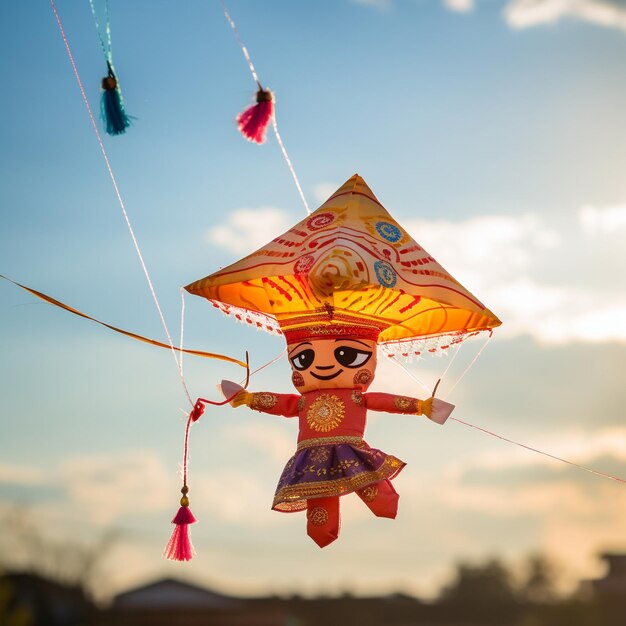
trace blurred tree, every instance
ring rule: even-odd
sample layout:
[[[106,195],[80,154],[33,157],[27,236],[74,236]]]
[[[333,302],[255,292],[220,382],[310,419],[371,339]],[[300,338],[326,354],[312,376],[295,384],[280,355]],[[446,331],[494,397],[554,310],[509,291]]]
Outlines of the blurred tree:
[[[101,564],[120,535],[116,529],[108,529],[90,543],[82,543],[76,539],[55,539],[47,535],[33,520],[27,509],[17,506],[8,510],[0,518],[0,527],[4,528],[0,536],[0,570],[20,571],[34,574],[60,584],[81,589],[86,596],[93,597],[93,591],[98,588]]]
[[[452,581],[441,590],[439,599],[440,603],[467,605],[511,606],[517,604],[517,593],[512,581],[513,577],[504,564],[498,559],[492,559],[483,564],[473,565],[463,563],[457,564],[457,569]]]
[[[528,557],[525,567],[526,571],[519,590],[520,596],[523,601],[534,604],[541,604],[552,603],[556,601],[558,597],[556,590],[556,569],[553,563],[545,556],[538,554],[533,554]]]
[[[15,590],[12,584],[6,580],[0,580],[0,625],[5,626],[32,626],[32,615],[26,608],[20,605],[15,602]]]

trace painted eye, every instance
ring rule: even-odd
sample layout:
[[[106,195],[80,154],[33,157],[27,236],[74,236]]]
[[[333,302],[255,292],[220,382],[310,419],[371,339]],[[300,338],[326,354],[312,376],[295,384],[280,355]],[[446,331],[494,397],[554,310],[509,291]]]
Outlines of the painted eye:
[[[290,360],[293,365],[297,370],[301,371],[305,370],[309,368],[313,362],[315,357],[315,353],[313,349],[304,349],[293,357],[290,358]]]
[[[334,352],[335,359],[344,367],[353,368],[359,367],[365,364],[370,359],[372,352],[370,351],[362,350],[347,346],[341,346],[336,348]]]

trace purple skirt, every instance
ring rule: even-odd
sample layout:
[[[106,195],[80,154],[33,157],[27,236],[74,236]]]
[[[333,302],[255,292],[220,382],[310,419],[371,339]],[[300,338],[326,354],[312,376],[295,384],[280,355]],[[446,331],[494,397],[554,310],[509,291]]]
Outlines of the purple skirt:
[[[283,512],[293,512],[307,509],[307,500],[317,498],[339,496],[354,492],[386,479],[393,479],[403,468],[406,464],[397,458],[371,447],[358,437],[333,437],[305,441],[300,443],[297,451],[287,463],[278,483],[272,509]]]

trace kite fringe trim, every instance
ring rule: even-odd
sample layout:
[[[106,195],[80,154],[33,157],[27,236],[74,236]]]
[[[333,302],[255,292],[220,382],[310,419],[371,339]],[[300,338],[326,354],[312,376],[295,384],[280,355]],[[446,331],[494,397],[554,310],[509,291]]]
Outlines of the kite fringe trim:
[[[391,359],[402,360],[409,363],[422,358],[427,354],[443,356],[458,349],[465,340],[479,335],[488,331],[490,339],[492,333],[491,329],[469,332],[459,332],[450,334],[412,339],[383,342],[379,344],[381,351]],[[226,316],[231,318],[238,322],[272,334],[282,336],[283,333],[276,318],[268,314],[239,307],[215,300],[208,299],[212,306]]]
[[[282,336],[283,334],[277,321],[273,316],[230,305],[219,301],[209,299],[209,302],[224,315],[231,318],[240,323],[255,327],[258,331],[262,331]]]

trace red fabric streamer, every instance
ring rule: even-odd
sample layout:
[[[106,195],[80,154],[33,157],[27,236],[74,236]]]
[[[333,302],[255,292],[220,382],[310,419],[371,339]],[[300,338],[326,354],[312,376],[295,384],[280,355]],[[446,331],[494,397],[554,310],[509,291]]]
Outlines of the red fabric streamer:
[[[266,130],[269,123],[273,115],[274,110],[273,95],[270,91],[259,88],[256,95],[256,104],[247,109],[237,117],[238,128],[245,138],[253,142],[260,144],[264,143]]]

